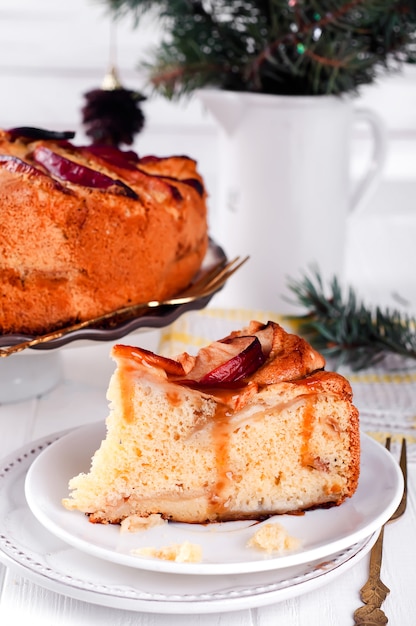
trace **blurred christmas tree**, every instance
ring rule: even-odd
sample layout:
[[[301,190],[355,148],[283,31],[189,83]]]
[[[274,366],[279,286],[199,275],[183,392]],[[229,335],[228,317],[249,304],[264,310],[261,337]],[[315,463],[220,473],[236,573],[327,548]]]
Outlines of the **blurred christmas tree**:
[[[150,11],[156,14],[161,24],[164,35],[162,42],[153,52],[151,62],[146,65],[151,84],[160,93],[169,98],[179,97],[198,88],[209,86],[232,90],[291,95],[339,94],[356,91],[362,85],[374,82],[382,73],[397,70],[404,62],[416,60],[416,0],[260,0],[256,2],[249,0],[103,0],[117,15],[132,14],[138,23],[144,13]]]

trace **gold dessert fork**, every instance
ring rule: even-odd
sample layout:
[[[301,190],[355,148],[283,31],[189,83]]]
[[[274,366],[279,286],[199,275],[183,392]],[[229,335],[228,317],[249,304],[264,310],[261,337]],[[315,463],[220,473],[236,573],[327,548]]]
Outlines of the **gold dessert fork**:
[[[382,561],[382,551],[385,525],[390,522],[397,519],[403,515],[406,509],[407,503],[407,452],[406,439],[403,438],[402,442],[400,458],[400,466],[403,474],[404,482],[404,488],[402,498],[397,508],[388,521],[382,527],[378,538],[371,550],[370,557],[369,578],[360,591],[360,596],[364,604],[354,612],[354,622],[356,626],[370,626],[385,625],[388,621],[386,615],[380,608],[390,590],[382,581],[380,577],[380,573]],[[391,438],[387,437],[385,446],[390,452]]]
[[[165,300],[154,300],[127,306],[46,334],[41,335],[5,348],[0,348],[0,357],[5,357],[24,350],[28,348],[60,338],[72,332],[95,326],[104,322],[108,322],[120,316],[132,316],[140,312],[165,306],[182,305],[210,296],[221,288],[226,282],[250,257],[247,256],[243,258],[237,257],[227,263],[223,260],[205,271],[181,294]]]

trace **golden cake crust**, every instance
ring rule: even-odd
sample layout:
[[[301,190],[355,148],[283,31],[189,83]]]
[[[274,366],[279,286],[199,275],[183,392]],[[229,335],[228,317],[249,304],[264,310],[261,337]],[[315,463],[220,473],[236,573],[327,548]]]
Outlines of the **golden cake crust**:
[[[8,132],[0,130],[0,229],[2,233],[0,244],[0,334],[17,332],[40,333],[60,326],[90,318],[126,305],[148,300],[169,297],[187,286],[200,267],[208,246],[206,206],[206,193],[194,160],[185,157],[149,158],[128,167],[113,164],[86,148],[81,149],[67,142],[48,140],[11,139]],[[52,175],[35,157],[39,150],[47,149],[74,163],[114,179],[118,183],[108,188],[97,188],[71,182]]]

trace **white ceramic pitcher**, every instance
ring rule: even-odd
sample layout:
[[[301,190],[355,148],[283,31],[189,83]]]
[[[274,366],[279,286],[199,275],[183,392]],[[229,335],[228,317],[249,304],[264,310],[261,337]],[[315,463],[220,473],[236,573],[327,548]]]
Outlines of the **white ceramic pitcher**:
[[[371,110],[354,108],[352,99],[333,96],[278,96],[207,89],[198,91],[198,96],[219,123],[218,193],[219,205],[212,208],[212,231],[229,256],[250,254],[250,261],[232,277],[220,295],[221,304],[290,313],[297,310],[285,300],[292,295],[287,288],[287,277],[298,278],[314,264],[325,279],[337,275],[341,280],[343,272],[348,214],[364,210],[367,199],[380,179],[386,155],[386,135],[383,123]],[[353,187],[350,174],[351,142],[354,123],[367,122],[372,130],[373,144],[372,156],[362,177]]]

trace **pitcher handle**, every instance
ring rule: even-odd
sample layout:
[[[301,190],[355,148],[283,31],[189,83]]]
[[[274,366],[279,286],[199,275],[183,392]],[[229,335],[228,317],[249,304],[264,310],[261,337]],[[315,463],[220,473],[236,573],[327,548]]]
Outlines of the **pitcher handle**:
[[[356,214],[361,213],[368,199],[380,181],[385,165],[387,153],[387,134],[386,127],[380,116],[370,109],[364,108],[356,108],[354,111],[354,122],[363,122],[369,125],[372,135],[372,153],[366,170],[356,185],[352,193],[350,205],[350,211]]]

